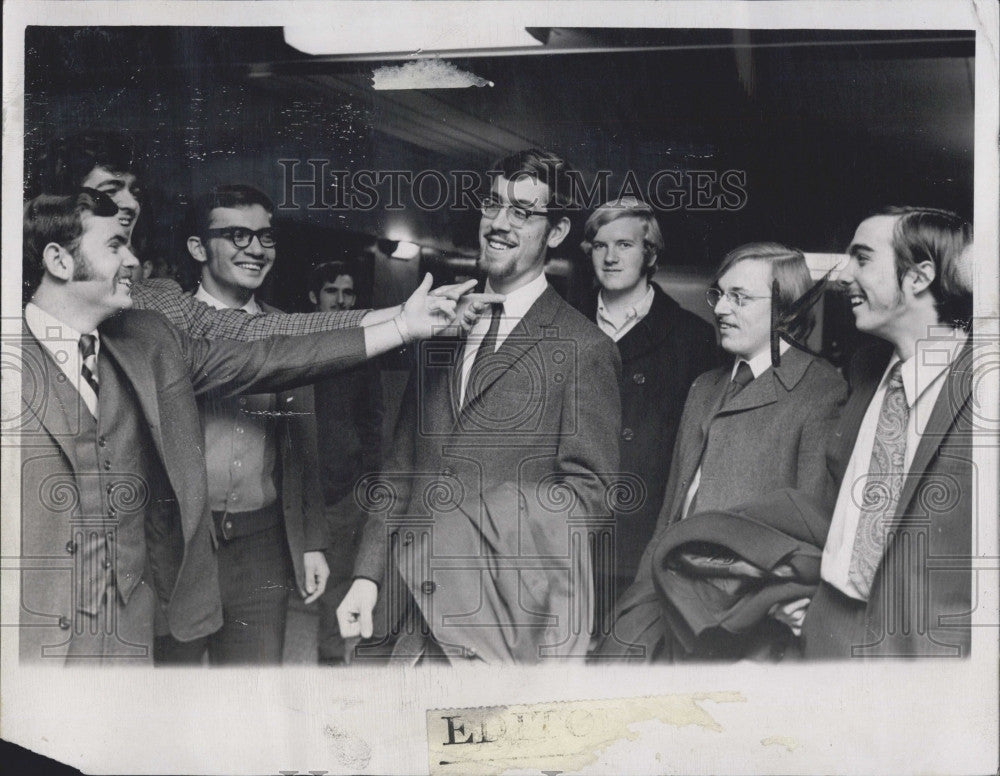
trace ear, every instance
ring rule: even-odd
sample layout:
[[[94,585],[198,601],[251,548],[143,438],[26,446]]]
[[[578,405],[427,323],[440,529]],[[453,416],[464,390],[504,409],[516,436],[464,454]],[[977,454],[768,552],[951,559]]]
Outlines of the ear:
[[[318,299],[314,291],[308,291],[308,296],[310,303],[314,305],[318,305]]]
[[[555,226],[551,227],[547,238],[546,243],[549,248],[554,248],[561,244],[569,233],[571,224],[567,217],[562,217]]]
[[[201,238],[196,236],[190,236],[187,241],[187,248],[189,253],[194,260],[200,263],[206,263],[208,260],[207,252]]]
[[[904,278],[904,282],[908,284],[913,295],[917,295],[925,291],[929,288],[936,276],[936,270],[933,261],[925,261],[917,264],[909,270]]]
[[[60,280],[65,281],[72,280],[75,264],[72,254],[64,247],[52,241],[46,245],[42,253],[42,259],[46,273],[51,275]]]

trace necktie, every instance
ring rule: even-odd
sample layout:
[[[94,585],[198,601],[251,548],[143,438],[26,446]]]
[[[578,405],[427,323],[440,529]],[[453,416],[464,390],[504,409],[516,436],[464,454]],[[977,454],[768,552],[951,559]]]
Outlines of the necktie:
[[[747,385],[755,379],[750,365],[745,361],[740,361],[735,374],[727,390],[724,403],[728,402],[740,392]]]
[[[849,569],[849,579],[859,593],[867,599],[876,570],[881,560],[885,543],[885,520],[895,512],[904,479],[906,444],[906,431],[909,413],[901,377],[901,362],[897,362],[889,374],[887,387],[878,418],[869,471],[862,496],[861,513],[858,524]]]
[[[96,336],[91,334],[82,334],[78,344],[82,360],[81,373],[83,378],[93,390],[96,396],[99,392],[99,387],[97,374],[96,353]]]
[[[477,351],[471,368],[466,386],[464,406],[468,406],[473,399],[480,391],[480,384],[484,378],[485,365],[487,360],[495,351],[500,320],[502,316],[503,305],[498,303],[492,304],[490,324],[486,334],[482,340]]]

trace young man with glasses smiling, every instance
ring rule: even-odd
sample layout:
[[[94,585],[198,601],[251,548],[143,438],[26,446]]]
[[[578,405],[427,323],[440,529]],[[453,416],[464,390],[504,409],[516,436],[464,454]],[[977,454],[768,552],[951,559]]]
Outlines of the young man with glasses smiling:
[[[820,499],[830,487],[824,454],[826,440],[846,396],[846,384],[833,367],[825,361],[781,342],[779,365],[771,364],[772,304],[781,316],[813,283],[802,252],[774,243],[753,243],[734,249],[721,262],[706,297],[716,316],[722,349],[733,356],[733,362],[699,376],[691,386],[681,420],[665,495],[655,532],[639,564],[637,578],[616,607],[612,633],[598,650],[602,657],[652,661],[685,658],[662,619],[660,599],[653,582],[651,557],[664,532],[674,523],[702,511],[724,510],[782,488],[797,488]],[[789,332],[797,342],[804,343],[814,325],[812,314],[805,314]],[[765,637],[760,644],[766,656],[776,656],[785,642],[783,632],[775,639]]]
[[[283,392],[225,397],[209,394],[199,402],[204,430],[210,504],[218,540],[219,573],[223,607],[223,628],[209,636],[186,644],[167,636],[157,639],[156,659],[162,663],[199,662],[207,649],[211,664],[256,663],[281,663],[287,610],[293,577],[307,605],[323,594],[328,576],[324,506],[318,475],[318,450],[312,385]],[[201,280],[194,297],[215,309],[239,309],[251,315],[277,311],[254,297],[275,263],[276,239],[272,225],[273,203],[262,191],[248,185],[220,185],[198,199],[192,209],[194,232],[186,243],[192,259],[201,265]]]
[[[369,517],[355,570],[355,581],[337,612],[344,637],[379,635],[395,659],[535,663],[548,659],[584,658],[589,642],[594,604],[585,518],[607,520],[609,485],[618,469],[619,389],[620,360],[613,342],[560,297],[543,273],[549,253],[568,237],[574,202],[566,162],[551,152],[532,148],[503,158],[491,169],[492,187],[481,206],[479,268],[486,277],[486,291],[505,295],[505,301],[475,325],[467,339],[422,348],[403,399],[394,444],[383,469],[394,506]]]

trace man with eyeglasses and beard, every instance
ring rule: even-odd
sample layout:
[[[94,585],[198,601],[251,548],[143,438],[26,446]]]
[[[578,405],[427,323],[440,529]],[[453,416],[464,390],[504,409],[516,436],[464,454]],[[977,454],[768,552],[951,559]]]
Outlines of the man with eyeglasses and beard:
[[[765,634],[760,645],[740,644],[734,654],[728,646],[705,645],[690,656],[673,637],[662,613],[661,598],[654,581],[653,556],[667,529],[697,514],[725,510],[783,488],[796,488],[818,496],[829,489],[823,446],[846,395],[846,385],[833,367],[822,359],[781,342],[777,366],[772,361],[772,305],[780,316],[811,288],[812,280],[802,252],[774,243],[756,243],[738,247],[724,257],[706,297],[716,316],[721,349],[734,357],[731,363],[703,374],[693,382],[684,407],[664,499],[654,534],[642,557],[635,581],[617,603],[611,632],[598,647],[598,658],[650,661],[721,657],[735,659],[760,646],[769,658],[774,634]],[[813,326],[813,315],[806,313],[789,332],[797,342],[804,342]],[[772,626],[796,632],[800,622],[776,623]]]
[[[511,154],[492,167],[492,187],[481,204],[479,269],[486,275],[486,291],[506,295],[465,339],[420,350],[404,399],[392,451],[383,467],[384,481],[371,487],[371,511],[355,569],[355,581],[337,612],[344,637],[379,635],[379,649],[392,649],[392,658],[413,661],[528,663],[585,657],[590,637],[593,597],[587,532],[590,520],[608,520],[608,488],[618,468],[619,388],[620,360],[612,340],[563,300],[547,282],[544,270],[549,252],[567,239],[576,202],[566,162],[551,152],[533,149]],[[388,504],[379,504],[379,493],[392,494]]]

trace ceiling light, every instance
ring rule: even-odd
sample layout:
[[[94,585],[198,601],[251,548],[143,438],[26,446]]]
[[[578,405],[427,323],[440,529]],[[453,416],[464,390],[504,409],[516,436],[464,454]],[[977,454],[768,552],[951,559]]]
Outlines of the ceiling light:
[[[396,250],[391,255],[392,258],[407,260],[411,260],[417,258],[420,254],[421,249],[419,245],[406,241],[400,241],[397,246]]]
[[[439,8],[423,6],[422,2],[396,6],[393,15],[384,15],[376,26],[363,15],[343,15],[327,26],[307,25],[284,26],[284,39],[287,44],[307,54],[329,56],[355,54],[412,52],[417,53],[486,50],[542,46],[541,42],[512,20],[506,23],[498,23],[494,17],[485,21],[480,11],[452,19],[443,25]]]

